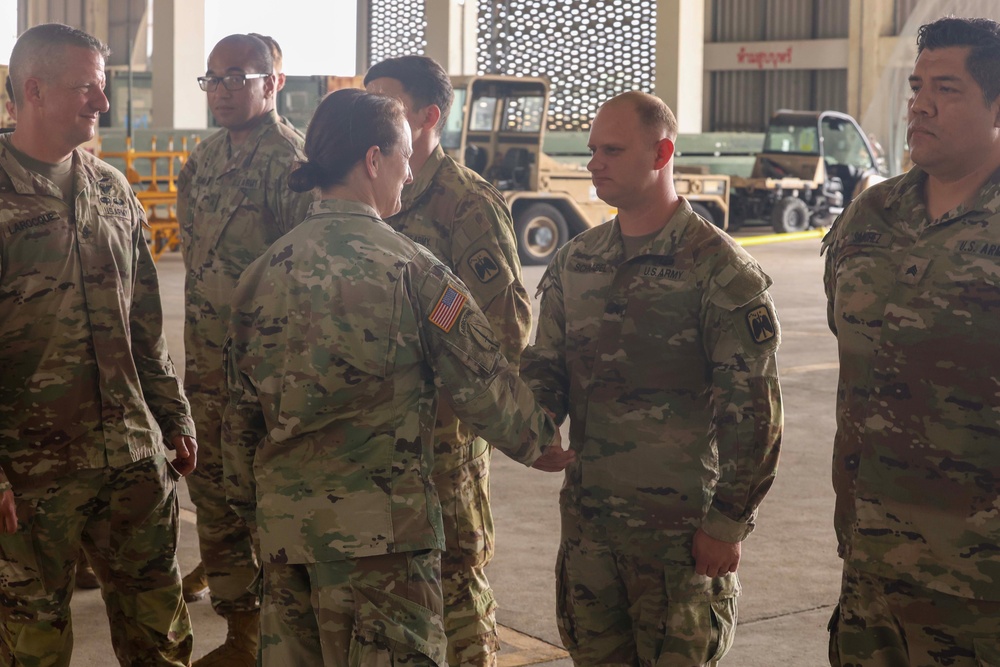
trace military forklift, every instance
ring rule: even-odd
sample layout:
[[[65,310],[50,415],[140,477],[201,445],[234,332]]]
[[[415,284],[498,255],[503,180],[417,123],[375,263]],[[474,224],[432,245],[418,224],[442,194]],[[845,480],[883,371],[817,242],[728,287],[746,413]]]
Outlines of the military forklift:
[[[750,178],[732,177],[730,231],[755,222],[769,222],[776,233],[794,232],[829,225],[859,193],[884,179],[884,169],[877,160],[871,145],[855,120],[849,115],[833,111],[821,112],[780,110],[771,117],[765,137],[763,150],[757,155]]]
[[[557,161],[542,150],[548,117],[549,83],[545,78],[483,75],[452,77],[456,97],[442,133],[441,144],[445,151],[459,162],[479,173],[502,193],[511,209],[520,259],[524,265],[548,264],[557,249],[573,236],[612,217],[615,211],[598,199],[589,173],[583,165]],[[729,207],[729,177],[702,173],[677,173],[674,178],[678,193],[689,199],[697,212],[721,228],[726,229]]]

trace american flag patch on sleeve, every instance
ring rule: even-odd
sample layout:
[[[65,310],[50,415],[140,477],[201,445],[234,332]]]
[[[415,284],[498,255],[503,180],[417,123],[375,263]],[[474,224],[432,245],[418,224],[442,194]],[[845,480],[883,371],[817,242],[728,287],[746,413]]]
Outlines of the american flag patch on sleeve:
[[[444,292],[428,318],[430,322],[448,333],[458,318],[466,302],[466,297],[456,289],[449,285]]]

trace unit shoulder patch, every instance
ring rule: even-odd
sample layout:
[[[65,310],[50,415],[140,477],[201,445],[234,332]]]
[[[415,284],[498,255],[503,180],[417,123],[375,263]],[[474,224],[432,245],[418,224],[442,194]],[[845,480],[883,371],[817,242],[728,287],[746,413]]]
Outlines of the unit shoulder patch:
[[[768,305],[762,305],[748,311],[746,315],[746,320],[753,340],[758,344],[763,344],[772,339],[776,336],[776,330],[774,317]]]
[[[472,269],[479,280],[483,283],[488,283],[500,273],[500,268],[498,263],[489,251],[485,249],[481,249],[469,257],[467,261],[468,265]]]

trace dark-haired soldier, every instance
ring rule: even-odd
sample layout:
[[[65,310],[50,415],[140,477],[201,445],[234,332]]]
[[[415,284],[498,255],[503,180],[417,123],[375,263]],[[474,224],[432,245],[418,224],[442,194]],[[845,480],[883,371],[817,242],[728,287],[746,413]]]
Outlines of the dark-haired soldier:
[[[227,371],[230,394],[223,437],[226,492],[233,508],[259,535],[263,570],[261,663],[266,667],[293,665],[443,665],[447,646],[442,620],[440,553],[444,546],[440,502],[430,481],[434,423],[440,385],[456,413],[513,459],[549,472],[562,469],[574,456],[560,448],[557,430],[506,362],[490,326],[461,281],[422,247],[390,229],[380,219],[399,210],[402,186],[410,180],[410,139],[402,106],[393,98],[343,89],[324,98],[309,126],[305,148],[309,161],[290,177],[295,190],[320,192],[305,222],[277,242],[243,273],[233,299]]]
[[[907,138],[914,169],[865,191],[840,218],[824,241],[829,324],[838,339],[840,363],[833,476],[837,498],[835,526],[844,567],[840,603],[831,620],[830,658],[833,666],[944,665],[963,667],[1000,664],[1000,347],[996,341],[1000,326],[1000,24],[990,20],[947,17],[922,26],[917,34],[917,57],[910,78]]]
[[[447,74],[433,59],[420,56],[406,56],[383,61],[370,69],[365,78],[367,91],[389,95],[402,101],[412,134],[413,152],[410,161],[414,182],[404,187],[400,212],[386,220],[391,227],[426,247],[462,279],[488,320],[514,370],[530,334],[531,307],[521,276],[510,213],[502,196],[475,172],[456,163],[440,146],[440,139],[453,99],[453,89]],[[434,480],[443,502],[447,548],[441,559],[445,600],[445,625],[449,641],[448,663],[452,665],[494,665],[499,646],[496,629],[494,595],[484,571],[494,552],[494,532],[489,500],[490,446],[459,421],[446,403],[441,403],[435,434]]]
[[[99,116],[110,107],[104,94],[106,46],[85,32],[61,24],[42,24],[24,32],[13,47],[10,70],[18,121],[15,131],[0,138],[0,665],[70,665],[73,640],[70,603],[81,546],[99,575],[116,657],[122,665],[188,666],[192,648],[190,619],[181,595],[181,582],[175,551],[177,540],[176,481],[195,467],[197,456],[193,422],[166,347],[156,272],[143,234],[144,212],[123,175],[77,147],[94,136]],[[168,446],[177,452],[172,464],[166,459]]]
[[[190,493],[198,511],[198,532],[202,563],[185,578],[185,597],[190,601],[203,597],[206,587],[211,589],[213,608],[227,619],[229,630],[226,643],[197,662],[198,667],[217,665],[254,665],[257,645],[258,597],[248,590],[259,569],[248,528],[228,509],[223,486],[220,450],[221,418],[226,396],[222,351],[226,336],[232,292],[242,271],[277,239],[305,218],[312,196],[289,191],[286,180],[296,161],[303,159],[301,135],[280,122],[274,108],[275,77],[270,47],[255,36],[236,34],[224,38],[211,50],[206,75],[197,81],[208,96],[209,107],[222,129],[201,143],[191,155],[178,180],[178,208],[185,265],[185,341],[186,363],[185,386],[202,444],[199,470],[189,478]]]

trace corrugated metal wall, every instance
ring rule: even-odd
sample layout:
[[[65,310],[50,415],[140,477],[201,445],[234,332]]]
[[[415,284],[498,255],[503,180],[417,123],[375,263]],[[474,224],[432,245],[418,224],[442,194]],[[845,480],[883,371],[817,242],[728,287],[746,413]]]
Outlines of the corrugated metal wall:
[[[706,131],[763,131],[771,114],[779,108],[845,110],[847,103],[847,70],[822,70],[719,71],[711,73],[705,95]],[[796,40],[846,38],[849,30],[849,3],[829,0],[710,0],[712,23],[709,33],[715,42]]]

